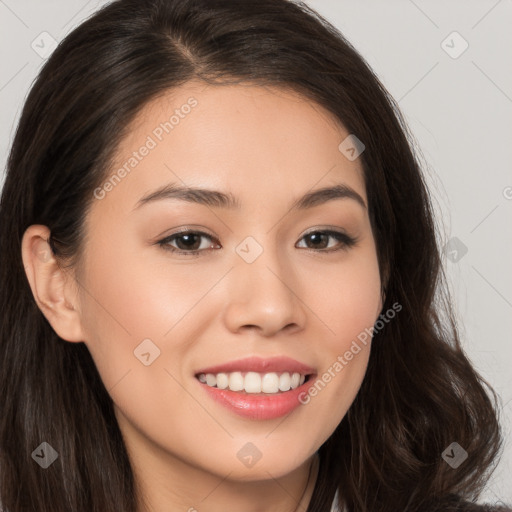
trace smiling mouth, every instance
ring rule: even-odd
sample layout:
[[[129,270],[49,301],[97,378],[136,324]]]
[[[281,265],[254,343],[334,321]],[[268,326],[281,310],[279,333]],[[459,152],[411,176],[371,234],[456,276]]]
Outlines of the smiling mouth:
[[[202,383],[212,388],[250,394],[272,394],[283,393],[297,388],[309,380],[312,374],[306,374],[295,372],[273,372],[263,373],[234,371],[236,372],[206,373],[196,374],[196,378]]]
[[[272,420],[286,415],[299,408],[303,403],[300,398],[314,382],[318,371],[313,367],[286,356],[268,357],[252,356],[196,370],[195,379],[207,395],[236,415],[253,420]]]

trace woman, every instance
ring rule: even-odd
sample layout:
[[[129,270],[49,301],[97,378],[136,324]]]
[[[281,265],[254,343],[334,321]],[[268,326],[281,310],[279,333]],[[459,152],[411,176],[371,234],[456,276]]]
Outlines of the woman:
[[[45,64],[26,101],[10,155],[0,211],[1,390],[0,456],[1,501],[5,511],[226,511],[388,511],[485,510],[475,503],[501,446],[495,396],[464,355],[444,288],[430,199],[398,108],[361,57],[333,27],[305,5],[279,0],[119,0],[109,4],[71,33]]]

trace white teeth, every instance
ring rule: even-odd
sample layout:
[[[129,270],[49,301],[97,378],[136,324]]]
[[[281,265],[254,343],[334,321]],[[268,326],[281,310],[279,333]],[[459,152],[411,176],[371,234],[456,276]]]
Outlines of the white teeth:
[[[258,373],[254,372],[248,372],[245,377],[244,388],[247,393],[261,393],[261,377]]]
[[[242,372],[234,372],[230,374],[229,375],[229,383],[228,388],[233,391],[242,391],[244,388],[244,378],[241,373]]]
[[[266,373],[261,380],[261,391],[265,393],[277,393],[279,390],[279,376],[275,373]]]
[[[248,372],[243,375],[242,372],[233,372],[231,373],[207,374],[199,374],[197,379],[201,382],[211,387],[216,387],[219,389],[228,389],[232,391],[243,391],[254,394],[261,393],[273,394],[280,392],[285,392],[296,388],[305,382],[307,376],[296,373],[285,372],[281,374],[275,372],[271,372],[262,374],[255,372]]]
[[[287,391],[290,389],[291,383],[291,379],[290,374],[286,372],[281,375],[279,379],[279,390],[282,391]]]
[[[221,389],[226,389],[229,385],[229,378],[227,374],[223,373],[219,373],[218,375],[217,373],[216,383],[218,388]]]

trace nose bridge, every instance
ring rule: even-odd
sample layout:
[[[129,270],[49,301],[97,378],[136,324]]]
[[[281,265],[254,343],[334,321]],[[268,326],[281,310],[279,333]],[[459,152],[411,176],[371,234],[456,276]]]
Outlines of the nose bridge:
[[[305,318],[301,302],[294,293],[296,286],[293,269],[285,260],[277,244],[271,243],[272,237],[267,235],[263,244],[252,237],[245,238],[236,248],[237,256],[236,267],[231,278],[226,319],[231,329],[237,330],[244,326],[257,326],[268,335],[291,324],[302,325]]]
[[[259,300],[267,298],[268,303],[277,302],[283,304],[289,300],[291,295],[290,284],[286,283],[292,279],[292,272],[290,267],[283,259],[283,254],[280,253],[277,245],[271,242],[272,237],[268,236],[264,245],[256,241],[253,237],[249,237],[237,247],[237,252],[241,260],[237,265],[237,273],[241,283],[246,282],[245,289],[251,291],[251,296]]]

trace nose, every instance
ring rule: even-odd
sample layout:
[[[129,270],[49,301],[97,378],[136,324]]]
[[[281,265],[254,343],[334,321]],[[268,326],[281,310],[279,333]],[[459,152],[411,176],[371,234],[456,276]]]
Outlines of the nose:
[[[227,304],[224,310],[224,322],[228,329],[235,333],[240,333],[246,330],[256,330],[261,336],[268,337],[272,336],[280,331],[295,332],[303,329],[307,318],[306,311],[307,307],[301,294],[305,293],[304,286],[296,269],[278,257],[275,251],[267,249],[253,262],[249,263],[240,259],[230,274],[227,292]]]

